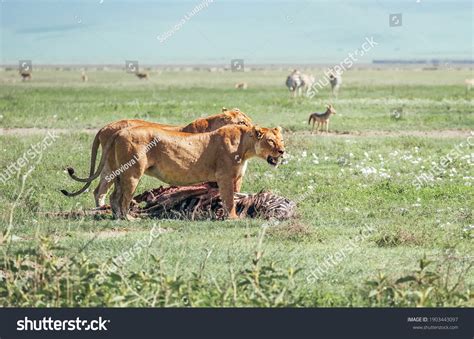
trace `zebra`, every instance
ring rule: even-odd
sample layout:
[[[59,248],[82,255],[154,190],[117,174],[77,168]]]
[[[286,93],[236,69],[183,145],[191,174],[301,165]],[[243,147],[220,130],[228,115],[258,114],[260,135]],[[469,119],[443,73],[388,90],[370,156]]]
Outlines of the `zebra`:
[[[313,76],[311,75],[304,74],[299,71],[295,69],[287,78],[286,85],[294,97],[302,95],[303,91],[306,94],[313,84],[315,80]]]
[[[342,83],[342,77],[338,74],[334,75],[332,72],[329,76],[329,80],[331,85],[332,94],[336,96],[336,98],[340,87]]]

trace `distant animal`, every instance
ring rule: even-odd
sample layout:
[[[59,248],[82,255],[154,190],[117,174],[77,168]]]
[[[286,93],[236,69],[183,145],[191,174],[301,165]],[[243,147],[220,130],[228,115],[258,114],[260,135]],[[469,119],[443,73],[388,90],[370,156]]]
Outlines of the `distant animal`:
[[[86,73],[84,72],[86,71],[82,71],[81,74],[81,78],[83,82],[87,82],[88,81],[88,77]]]
[[[472,79],[465,79],[465,83],[467,87],[467,90],[470,90],[474,85],[474,79],[470,78]]]
[[[315,123],[317,123],[316,129],[316,133],[321,125],[321,132],[322,130],[324,125],[326,125],[326,132],[328,132],[329,128],[329,121],[331,114],[336,114],[336,109],[335,111],[334,107],[330,104],[326,106],[327,110],[323,113],[317,113],[317,112],[310,114],[308,122],[309,126],[310,125],[312,121],[312,134],[314,131],[315,127]]]
[[[242,89],[244,90],[248,88],[248,84],[246,82],[242,82],[240,83],[236,83],[235,88],[238,89]]]
[[[331,86],[332,94],[336,96],[336,98],[340,87],[342,83],[342,77],[338,74],[334,75],[332,72],[329,77],[329,79]]]
[[[22,77],[22,81],[30,80],[32,79],[32,75],[31,72],[25,71],[20,71],[20,76]]]
[[[140,79],[144,79],[148,80],[149,78],[149,74],[145,72],[138,72],[136,73],[135,73],[138,78]]]
[[[293,97],[299,96],[303,93],[307,93],[315,81],[314,77],[311,75],[304,74],[299,71],[295,69],[287,78],[286,85],[292,94]]]

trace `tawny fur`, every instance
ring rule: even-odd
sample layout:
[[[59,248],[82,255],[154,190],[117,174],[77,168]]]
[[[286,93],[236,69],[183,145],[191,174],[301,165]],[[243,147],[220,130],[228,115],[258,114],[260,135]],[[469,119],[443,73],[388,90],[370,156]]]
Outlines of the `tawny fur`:
[[[239,190],[248,160],[253,157],[259,157],[267,160],[270,165],[276,166],[284,151],[284,146],[280,127],[272,129],[234,125],[224,127],[212,132],[194,134],[163,129],[155,126],[142,126],[132,127],[118,131],[107,144],[102,155],[99,167],[96,172],[89,180],[93,180],[108,162],[112,173],[118,171],[119,175],[112,178],[114,182],[114,190],[111,196],[110,201],[114,217],[124,219],[130,219],[128,212],[133,195],[140,180],[144,174],[152,176],[172,185],[187,185],[205,182],[216,182],[229,218],[237,218],[233,197],[235,192]],[[120,170],[124,164],[131,164],[126,170]]]
[[[246,163],[250,158],[258,156],[275,165],[284,151],[283,143],[280,129],[266,129],[253,127],[235,126],[226,126],[210,133],[191,134],[141,126],[131,128],[118,132],[109,160],[112,170],[117,170],[123,164],[128,162],[135,154],[144,154],[146,146],[154,140],[158,140],[157,145],[140,157],[132,167],[125,171],[114,181],[115,187],[111,197],[111,205],[115,218],[127,218],[131,200],[140,179],[144,174],[152,176],[172,185],[188,185],[203,182],[217,182],[221,196],[229,218],[237,218],[233,197],[235,191],[240,189]]]
[[[147,126],[177,131],[192,133],[200,133],[213,131],[225,125],[239,125],[252,126],[252,121],[247,115],[236,108],[229,110],[223,107],[222,113],[207,117],[197,119],[185,126],[176,126],[156,123],[135,119],[122,120],[109,124],[104,127],[97,133],[93,142],[91,153],[91,159],[89,176],[93,175],[95,168],[97,153],[100,145],[104,151],[108,142],[117,131],[130,127],[141,126]],[[105,179],[111,172],[108,162],[106,163],[103,170],[100,174],[100,181],[94,192],[95,203],[97,207],[101,207],[105,206],[106,197],[109,190],[113,183]],[[72,171],[71,177],[76,180],[82,182],[86,182],[86,179],[77,178]]]
[[[248,84],[245,82],[240,82],[242,83],[237,83],[235,86],[236,89],[241,89],[246,90],[248,88]]]

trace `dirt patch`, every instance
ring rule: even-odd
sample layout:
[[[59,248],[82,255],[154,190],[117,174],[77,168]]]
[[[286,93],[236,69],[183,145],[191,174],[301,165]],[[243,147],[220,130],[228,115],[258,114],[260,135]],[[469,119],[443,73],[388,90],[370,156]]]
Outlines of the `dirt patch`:
[[[416,137],[439,138],[463,138],[472,135],[469,130],[434,130],[424,131],[415,130],[411,131],[356,131],[352,132],[344,131],[338,131],[326,133],[311,134],[309,131],[297,132],[294,134],[300,134],[317,137],[362,137],[398,137],[411,136]]]
[[[314,235],[310,227],[304,224],[297,220],[292,220],[292,221],[285,223],[279,225],[275,227],[272,227],[267,231],[269,236],[279,239],[284,240],[302,241],[312,239]]]
[[[57,134],[85,133],[90,134],[96,134],[98,130],[96,129],[71,129],[49,128],[51,129],[45,128],[0,128],[0,136],[25,136],[44,135],[49,132]]]
[[[94,233],[94,237],[97,239],[104,239],[120,237],[128,234],[130,232],[128,231],[119,230],[115,231],[110,230],[106,231],[102,231]]]

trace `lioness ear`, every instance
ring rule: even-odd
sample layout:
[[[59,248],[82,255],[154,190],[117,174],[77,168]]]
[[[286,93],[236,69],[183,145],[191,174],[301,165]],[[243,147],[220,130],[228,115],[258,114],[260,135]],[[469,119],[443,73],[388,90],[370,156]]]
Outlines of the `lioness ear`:
[[[222,107],[221,112],[224,113],[224,112],[228,111],[228,109],[224,107]]]
[[[278,127],[274,128],[275,131],[281,133],[282,132],[282,128],[280,126],[276,126]]]
[[[254,127],[256,137],[258,138],[256,139],[262,139],[264,135],[264,134],[263,130],[259,127],[255,126],[257,127]]]

